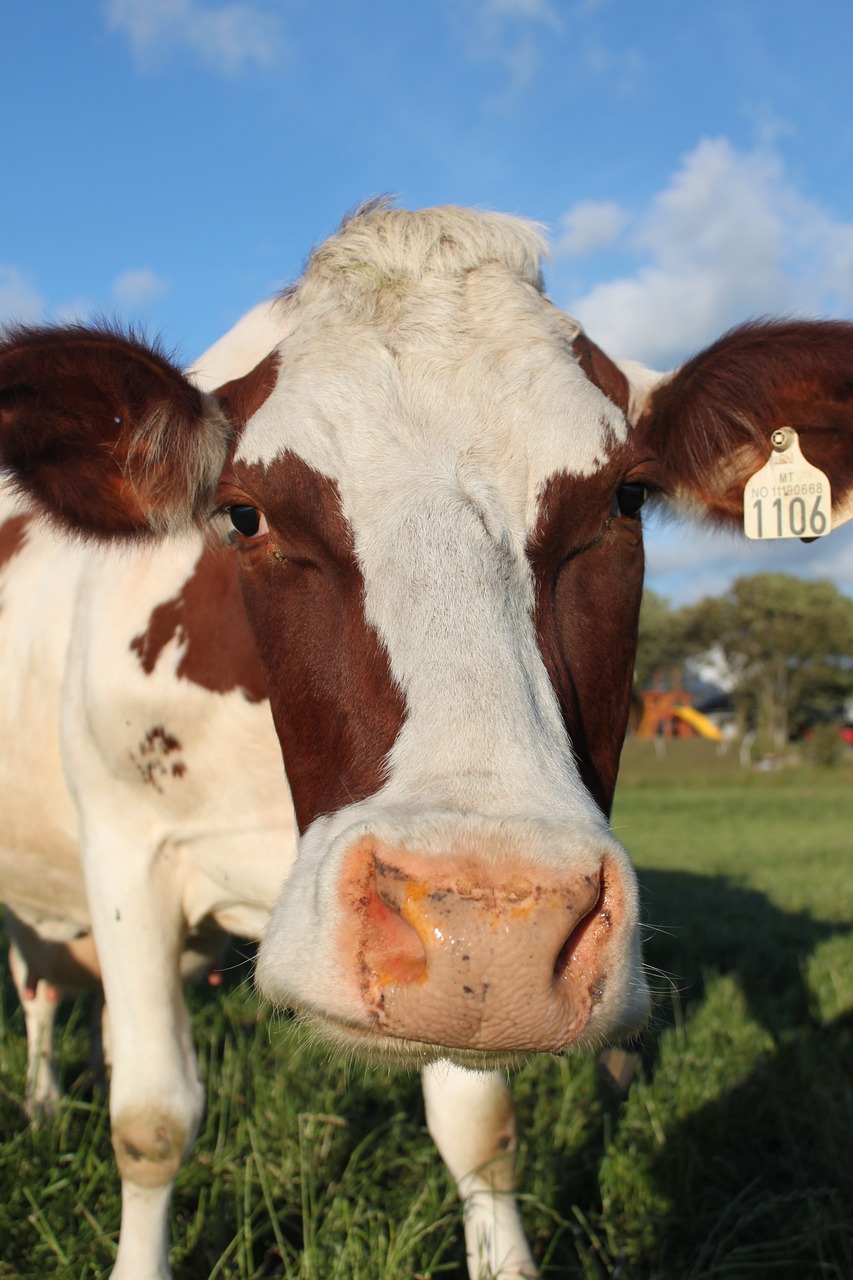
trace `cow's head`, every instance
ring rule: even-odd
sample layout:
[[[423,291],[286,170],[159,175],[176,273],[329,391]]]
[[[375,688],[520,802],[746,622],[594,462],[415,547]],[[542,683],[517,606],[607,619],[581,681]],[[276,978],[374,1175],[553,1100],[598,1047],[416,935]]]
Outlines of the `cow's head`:
[[[479,1066],[536,1051],[600,1043],[643,1022],[648,998],[640,960],[636,885],[629,861],[607,824],[626,721],[643,572],[641,508],[647,497],[678,502],[723,523],[740,521],[744,480],[766,460],[774,427],[792,424],[844,503],[853,481],[843,442],[853,416],[853,327],[841,324],[767,324],[737,331],[669,377],[627,376],[541,293],[538,234],[517,221],[453,209],[410,213],[378,207],[356,217],[313,255],[303,279],[282,304],[284,340],[249,373],[204,396],[159,354],[114,334],[72,328],[11,333],[0,358],[0,454],[21,488],[67,529],[108,538],[150,536],[217,513],[234,547],[247,612],[266,674],[301,833],[299,858],[272,917],[260,954],[259,984],[274,1001],[301,1009],[325,1033],[362,1052],[383,1050],[412,1061],[442,1055]]]

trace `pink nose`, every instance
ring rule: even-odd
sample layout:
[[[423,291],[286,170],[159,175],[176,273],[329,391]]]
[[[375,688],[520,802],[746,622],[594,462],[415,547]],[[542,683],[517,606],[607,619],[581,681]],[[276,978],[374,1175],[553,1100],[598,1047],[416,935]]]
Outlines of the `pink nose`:
[[[345,962],[358,987],[366,1018],[379,1033],[440,1046],[500,1052],[560,1052],[584,1030],[606,986],[610,937],[622,902],[621,877],[608,858],[575,874],[516,864],[500,867],[465,854],[439,859],[363,839],[347,854],[341,883],[346,915],[340,940]]]

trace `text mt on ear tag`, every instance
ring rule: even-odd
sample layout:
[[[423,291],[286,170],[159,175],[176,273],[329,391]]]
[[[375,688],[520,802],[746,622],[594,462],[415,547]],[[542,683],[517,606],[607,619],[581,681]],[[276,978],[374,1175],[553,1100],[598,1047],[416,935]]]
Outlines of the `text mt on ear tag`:
[[[797,432],[790,426],[773,431],[771,438],[772,453],[767,463],[748,480],[744,493],[744,530],[747,537],[757,540],[765,540],[796,537],[808,541],[828,534],[832,529],[830,484],[826,475],[806,460],[801,451]]]

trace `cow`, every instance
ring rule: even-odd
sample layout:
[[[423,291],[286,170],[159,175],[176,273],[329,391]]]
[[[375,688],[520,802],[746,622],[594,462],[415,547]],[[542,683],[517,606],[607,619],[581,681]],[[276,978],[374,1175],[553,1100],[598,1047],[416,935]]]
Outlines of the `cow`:
[[[110,1014],[112,1140],[122,1181],[122,1223],[114,1280],[167,1277],[169,1188],[198,1128],[203,1101],[178,970],[187,940],[212,928],[261,939],[255,978],[264,996],[355,1056],[422,1068],[429,1129],[463,1196],[470,1277],[536,1275],[511,1196],[515,1123],[501,1069],[537,1053],[592,1049],[639,1030],[648,1014],[635,873],[608,823],[628,709],[643,571],[641,508],[649,499],[733,528],[742,521],[744,484],[770,457],[774,431],[794,426],[809,459],[832,479],[834,522],[850,516],[853,472],[845,437],[853,425],[853,325],[785,320],[743,325],[667,376],[612,360],[544,294],[540,231],[517,218],[453,208],[409,212],[380,202],[364,207],[312,253],[300,282],[227,334],[187,376],[154,345],[103,326],[13,328],[0,346],[0,459],[15,495],[2,528],[2,668],[7,674],[3,782],[2,897],[36,936],[73,952],[92,940]]]

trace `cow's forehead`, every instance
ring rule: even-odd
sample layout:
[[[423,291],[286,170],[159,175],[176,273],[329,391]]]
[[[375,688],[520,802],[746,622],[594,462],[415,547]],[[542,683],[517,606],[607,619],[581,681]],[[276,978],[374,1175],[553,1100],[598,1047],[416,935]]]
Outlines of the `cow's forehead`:
[[[348,513],[357,517],[359,505],[399,495],[402,486],[455,479],[463,486],[487,486],[499,496],[514,522],[529,530],[536,522],[537,499],[553,474],[594,475],[627,435],[627,425],[619,408],[588,380],[571,347],[580,328],[543,297],[539,269],[542,243],[529,223],[459,210],[429,211],[429,218],[399,210],[386,210],[353,222],[317,252],[291,298],[292,329],[280,347],[276,388],[246,425],[235,460],[268,467],[289,451],[338,484]]]

